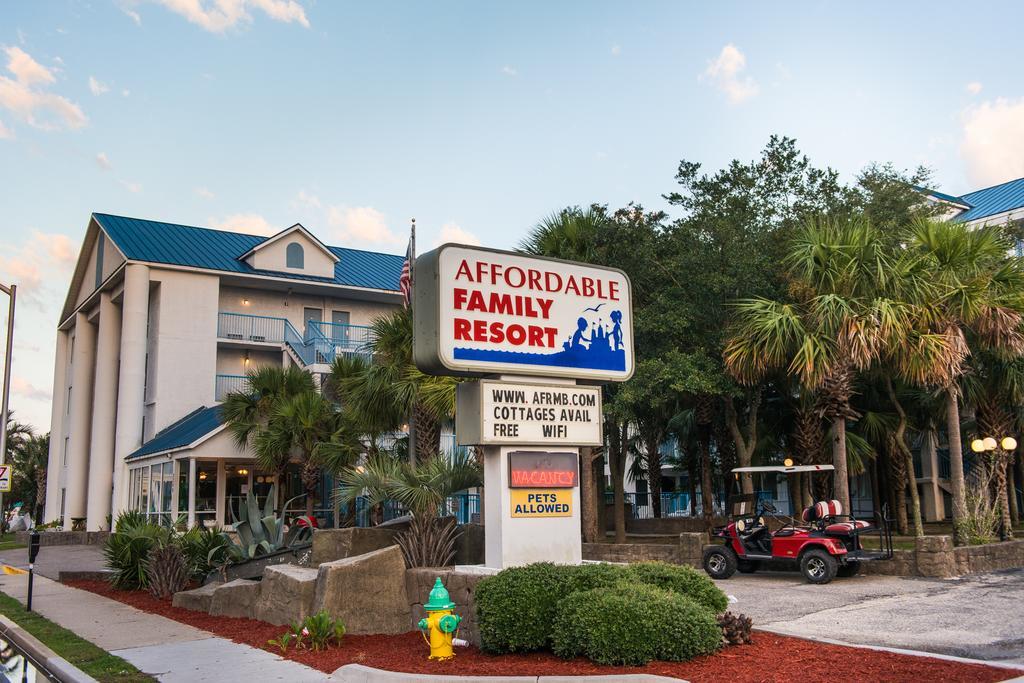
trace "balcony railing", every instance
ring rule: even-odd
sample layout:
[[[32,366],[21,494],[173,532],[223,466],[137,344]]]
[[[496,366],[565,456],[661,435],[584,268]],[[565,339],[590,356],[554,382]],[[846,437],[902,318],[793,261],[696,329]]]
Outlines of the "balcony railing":
[[[378,506],[377,510],[373,510],[366,497],[361,496],[356,499],[356,506],[355,527],[367,527],[392,520],[407,514],[407,510],[397,501],[389,500],[385,501]],[[463,524],[479,522],[480,516],[480,499],[478,494],[459,493],[447,497],[438,512],[440,516],[454,516],[458,524]]]
[[[218,317],[218,338],[246,342],[286,344],[305,365],[330,364],[339,353],[368,353],[368,345],[372,338],[372,329],[366,326],[308,321],[304,335],[300,334],[286,318],[226,312],[219,312]]]
[[[285,329],[288,321],[282,318],[225,312],[219,312],[218,317],[218,337],[222,339],[281,344],[285,341]]]
[[[215,380],[215,400],[219,402],[224,400],[227,395],[231,393],[239,393],[245,390],[247,386],[247,376],[235,375],[217,374]]]

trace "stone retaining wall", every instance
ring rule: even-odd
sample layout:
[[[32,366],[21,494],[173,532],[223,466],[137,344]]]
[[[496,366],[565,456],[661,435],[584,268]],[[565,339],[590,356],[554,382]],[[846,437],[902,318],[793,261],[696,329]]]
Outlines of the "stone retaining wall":
[[[647,561],[662,561],[674,564],[683,564],[697,567],[701,567],[703,546],[708,542],[708,535],[702,532],[687,532],[678,534],[677,543],[634,543],[630,544],[590,543],[583,544],[583,560],[623,563]]]
[[[100,545],[105,544],[110,535],[109,531],[40,531],[40,546],[75,545]],[[15,532],[15,538],[17,542],[25,545],[29,543],[30,532],[26,531]]]
[[[926,536],[916,539],[916,550],[895,550],[893,560],[865,562],[862,566],[863,573],[874,574],[944,578],[1003,569],[1024,567],[1024,540],[972,546],[954,547],[951,536]]]
[[[661,517],[663,518],[640,519],[626,519],[626,532],[633,534],[650,534],[655,535],[689,533],[700,533],[705,531],[705,525],[702,517]],[[715,526],[726,524],[726,519],[717,517],[712,520]],[[614,521],[611,525],[608,530],[614,530]]]

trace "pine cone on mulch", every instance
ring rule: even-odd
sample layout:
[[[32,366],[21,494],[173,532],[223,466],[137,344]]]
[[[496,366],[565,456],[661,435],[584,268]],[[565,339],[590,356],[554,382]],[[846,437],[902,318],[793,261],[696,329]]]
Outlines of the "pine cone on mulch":
[[[723,645],[729,645],[750,644],[752,641],[752,633],[751,635],[752,622],[751,618],[741,614],[735,615],[730,612],[726,612],[717,617],[718,623],[722,630]]]

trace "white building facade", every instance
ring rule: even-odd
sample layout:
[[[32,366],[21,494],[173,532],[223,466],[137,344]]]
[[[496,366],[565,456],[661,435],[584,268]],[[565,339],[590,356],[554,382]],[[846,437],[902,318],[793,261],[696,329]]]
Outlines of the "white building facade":
[[[364,353],[373,318],[402,304],[398,284],[404,257],[328,246],[299,224],[269,238],[93,213],[58,326],[45,520],[63,518],[64,528],[106,529],[122,510],[139,510],[166,523],[184,514],[190,523],[227,523],[231,501],[251,491],[265,496],[275,481],[256,469],[251,452],[238,448],[220,420],[218,404],[227,393],[243,389],[246,371],[264,365],[298,365],[320,379],[338,353]]]

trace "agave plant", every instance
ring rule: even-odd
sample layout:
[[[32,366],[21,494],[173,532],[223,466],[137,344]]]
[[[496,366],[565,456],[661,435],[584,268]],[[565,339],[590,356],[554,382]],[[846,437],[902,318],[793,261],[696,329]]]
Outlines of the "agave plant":
[[[290,547],[308,539],[312,534],[313,521],[305,516],[296,518],[286,534],[284,512],[279,518],[274,512],[275,490],[272,489],[265,502],[262,512],[257,500],[250,490],[246,495],[245,505],[240,506],[238,515],[231,509],[233,522],[231,528],[236,538],[226,532],[220,532],[225,539],[228,556],[235,562],[243,562]],[[210,562],[214,562],[213,554],[220,552],[220,548],[213,548],[211,552]],[[291,502],[303,496],[300,495],[286,502],[282,509],[287,509]]]

